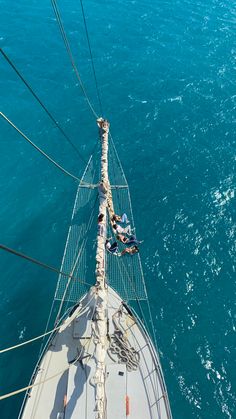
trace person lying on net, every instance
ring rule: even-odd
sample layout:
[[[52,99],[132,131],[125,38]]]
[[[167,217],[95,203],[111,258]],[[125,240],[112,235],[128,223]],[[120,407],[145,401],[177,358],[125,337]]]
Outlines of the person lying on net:
[[[117,242],[112,243],[111,245],[110,240],[111,239],[107,239],[105,243],[105,246],[106,250],[113,254],[118,255],[118,246]]]
[[[135,235],[131,235],[128,239],[125,235],[119,234],[116,237],[116,239],[125,244],[130,245],[137,245],[142,243],[144,241],[138,241]]]
[[[131,235],[127,240],[125,243],[128,245],[137,245],[143,243],[143,240],[139,241],[137,239],[135,235]]]
[[[121,234],[117,234],[116,237],[117,240],[125,244],[128,242],[129,238],[128,239],[125,235]]]
[[[128,247],[127,247],[121,252],[121,256],[125,255],[126,254],[134,255],[134,254],[139,252],[139,250],[138,246],[134,245],[136,246]]]
[[[125,213],[121,216],[120,216],[116,214],[115,213],[112,217],[112,221],[115,222],[119,222],[124,224],[128,224],[129,222],[128,218],[127,217],[126,213]]]
[[[113,228],[115,232],[116,233],[120,234],[121,233],[125,234],[130,235],[132,234],[132,230],[130,225],[129,225],[126,227],[121,227],[121,226],[117,224],[113,224]]]

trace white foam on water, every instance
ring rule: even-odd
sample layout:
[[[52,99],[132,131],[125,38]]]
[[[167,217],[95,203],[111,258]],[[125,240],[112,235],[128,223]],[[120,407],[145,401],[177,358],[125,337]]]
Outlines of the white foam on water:
[[[24,328],[20,331],[18,339],[21,340],[23,340],[25,335],[26,329],[26,327],[22,327]]]
[[[178,96],[174,97],[168,98],[168,101],[171,102],[178,102],[182,104],[183,102],[183,97],[181,96]]]
[[[220,190],[217,190],[213,193],[215,198],[213,202],[217,205],[219,206],[223,206],[224,205],[233,198],[235,197],[235,191],[231,189],[228,189],[225,191],[220,192]]]
[[[186,283],[187,295],[188,293],[193,291],[194,283],[190,281],[189,281]]]
[[[181,392],[189,403],[192,404],[194,404],[196,408],[201,409],[201,398],[199,389],[197,385],[198,384],[187,386],[184,378],[181,374],[179,377],[178,375],[178,381]]]
[[[134,97],[130,94],[128,96],[129,99],[139,103],[145,104],[149,102],[146,100],[144,100],[138,99]]]
[[[206,378],[213,383],[214,383],[215,387],[214,394],[216,402],[220,406],[221,410],[227,417],[232,418],[228,405],[229,399],[235,400],[234,394],[230,392],[232,388],[231,382],[227,378],[226,369],[222,361],[218,369],[215,367],[213,359],[213,354],[209,344],[206,339],[204,346],[198,347],[197,352],[200,358],[201,364],[206,371]],[[225,346],[225,352],[229,352]]]
[[[159,110],[157,106],[155,106],[154,110],[154,114],[153,119],[156,120],[157,119],[159,114]]]

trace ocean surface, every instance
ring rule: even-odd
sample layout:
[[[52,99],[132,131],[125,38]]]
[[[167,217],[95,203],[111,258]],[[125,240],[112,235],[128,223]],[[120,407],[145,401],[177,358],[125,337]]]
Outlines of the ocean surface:
[[[116,1],[83,1],[104,113],[111,123],[111,129],[130,187],[138,237],[144,240],[141,253],[159,350],[174,419],[217,419],[236,418],[236,313],[235,308],[236,286],[236,217],[235,177],[236,153],[235,129],[236,115],[236,0]],[[60,266],[76,190],[76,183],[59,171],[40,155],[1,118],[0,123],[0,183],[1,187],[0,218],[1,243],[55,266]],[[50,2],[45,0],[0,0],[0,44],[76,145],[86,160],[97,141],[97,127],[73,72],[58,29]],[[0,348],[5,347],[41,334],[45,327],[57,280],[57,275],[1,251],[0,302]],[[1,110],[26,134],[67,169],[80,177],[85,166],[0,54],[0,90]],[[58,5],[83,82],[96,110],[98,104],[79,0],[59,0]],[[0,395],[27,385],[37,358],[40,344],[0,355]],[[0,419],[17,419],[23,395],[0,402]]]

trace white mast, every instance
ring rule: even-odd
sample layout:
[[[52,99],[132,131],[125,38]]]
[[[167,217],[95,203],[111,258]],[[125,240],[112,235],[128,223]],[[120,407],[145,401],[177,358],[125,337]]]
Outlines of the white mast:
[[[95,386],[95,392],[96,400],[95,409],[96,413],[95,415],[96,419],[105,419],[106,417],[105,375],[106,373],[105,362],[107,347],[107,288],[105,276],[105,243],[107,235],[106,233],[107,217],[107,205],[109,187],[108,170],[108,144],[109,122],[101,118],[100,117],[97,121],[100,131],[100,136],[102,145],[101,160],[101,181],[99,187],[99,217],[102,219],[98,226],[96,262],[96,283],[95,287],[96,291],[96,306],[94,320],[92,324],[93,332],[93,340],[95,345],[94,358],[95,356],[96,367],[95,374],[93,378],[93,383]]]

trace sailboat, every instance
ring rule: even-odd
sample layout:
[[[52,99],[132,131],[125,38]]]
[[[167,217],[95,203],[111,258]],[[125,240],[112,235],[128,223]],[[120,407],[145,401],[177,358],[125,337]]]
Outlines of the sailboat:
[[[61,272],[70,272],[69,278],[60,274],[56,289],[55,298],[61,301],[56,324],[56,331],[52,333],[33,374],[19,417],[23,419],[35,418],[82,419],[137,419],[172,418],[166,388],[160,363],[156,348],[142,320],[130,306],[128,301],[135,300],[140,309],[142,300],[148,301],[139,253],[129,253],[125,244],[119,243],[125,249],[120,253],[113,253],[106,248],[107,239],[114,229],[113,221],[118,209],[125,210],[130,223],[134,226],[128,185],[113,141],[109,134],[109,122],[99,117],[98,122],[101,148],[100,177],[98,184],[94,183],[96,171],[96,155],[90,158],[78,188],[61,267]],[[82,276],[85,272],[96,278],[94,283],[85,294]],[[74,306],[60,317],[62,308],[66,301],[75,302]],[[95,276],[91,271],[93,248],[95,253]],[[91,221],[97,203],[98,209],[98,220]],[[97,237],[95,246],[92,238],[94,233]],[[140,316],[145,316],[142,308]],[[112,144],[109,151],[109,139]]]
[[[28,386],[0,398],[1,399],[26,391],[24,399],[19,415],[20,419],[172,419],[171,411],[166,387],[158,354],[154,324],[147,293],[139,251],[139,243],[137,239],[128,184],[111,134],[109,121],[101,117],[96,117],[98,128],[98,142],[86,165],[84,172],[78,184],[72,215],[54,298],[59,306],[53,328],[48,332],[52,310],[45,333],[23,344],[27,344],[39,338],[47,336],[48,340],[44,345]],[[81,83],[55,1],[51,1],[75,72]],[[2,112],[2,117],[42,154],[67,175],[78,179],[65,170],[24,135]],[[2,53],[40,104],[43,104],[3,51]],[[82,85],[82,89],[93,113],[97,116]],[[30,258],[11,250],[9,251],[30,260]],[[48,111],[51,119],[59,126]],[[14,349],[22,344],[7,349]]]

